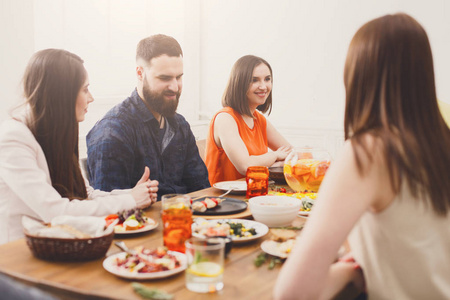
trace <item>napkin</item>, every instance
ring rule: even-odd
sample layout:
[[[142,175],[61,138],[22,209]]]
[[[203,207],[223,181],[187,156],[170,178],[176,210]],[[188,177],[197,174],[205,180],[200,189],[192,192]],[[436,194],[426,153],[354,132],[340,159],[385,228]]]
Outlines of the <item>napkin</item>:
[[[105,218],[90,216],[72,216],[64,215],[62,216],[57,216],[51,220],[51,226],[66,225],[70,226],[79,231],[91,237],[96,237],[104,235],[104,228],[106,224]]]
[[[24,215],[22,218],[22,224],[25,230],[31,235],[55,238],[85,238],[98,237],[110,234],[113,230],[118,220],[114,223],[110,224],[105,230],[106,223],[103,217],[83,216],[58,216],[52,219],[48,226],[37,220]]]

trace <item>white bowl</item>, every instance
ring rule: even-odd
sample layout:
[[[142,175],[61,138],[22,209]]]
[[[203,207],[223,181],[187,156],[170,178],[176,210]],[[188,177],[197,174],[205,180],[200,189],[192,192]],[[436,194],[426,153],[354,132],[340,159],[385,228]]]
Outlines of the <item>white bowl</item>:
[[[263,223],[270,227],[289,226],[296,217],[301,206],[301,200],[293,197],[283,196],[268,195],[266,196],[260,196],[249,199],[249,206],[252,214],[255,220],[259,222]]]

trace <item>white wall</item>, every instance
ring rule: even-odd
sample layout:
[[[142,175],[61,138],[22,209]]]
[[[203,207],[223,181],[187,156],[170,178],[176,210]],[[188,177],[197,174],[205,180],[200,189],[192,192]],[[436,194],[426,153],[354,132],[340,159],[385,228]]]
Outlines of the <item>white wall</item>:
[[[220,102],[232,65],[240,57],[247,54],[253,54],[263,57],[271,64],[274,74],[273,101],[273,110],[268,119],[295,145],[309,144],[326,147],[332,152],[336,152],[341,144],[343,133],[343,118],[344,102],[343,71],[346,54],[350,40],[360,26],[371,19],[388,13],[405,12],[416,18],[427,30],[433,50],[439,98],[450,103],[450,55],[450,2],[446,0],[422,1],[400,0],[387,0],[367,1],[355,0],[283,1],[257,0],[237,1],[204,0],[202,4],[201,45],[202,54],[201,67],[201,106],[204,114],[209,115],[221,107]]]
[[[0,23],[0,71],[0,121],[6,117],[7,110],[19,97],[19,81],[28,60],[33,52],[48,47],[64,48],[81,56],[90,75],[91,88],[96,100],[90,106],[86,121],[80,124],[80,139],[84,142],[84,135],[108,109],[128,96],[136,85],[134,56],[136,44],[144,37],[157,33],[163,33],[174,36],[183,47],[185,68],[184,85],[179,111],[188,118],[198,138],[205,138],[208,118],[221,107],[220,102],[233,63],[242,55],[253,54],[263,57],[271,63],[274,73],[274,107],[269,119],[294,145],[309,145],[325,147],[334,154],[339,150],[343,139],[342,127],[344,103],[343,68],[348,45],[352,36],[363,23],[381,15],[403,11],[415,17],[427,30],[434,55],[437,88],[439,99],[450,102],[450,56],[450,4],[448,0],[319,0],[315,1],[299,0],[167,0],[163,1],[153,0],[0,0],[2,5]]]
[[[20,81],[22,77],[29,58],[34,51],[34,41],[33,37],[34,23],[34,18],[32,0],[0,0],[0,122],[8,116],[10,108],[20,103]]]

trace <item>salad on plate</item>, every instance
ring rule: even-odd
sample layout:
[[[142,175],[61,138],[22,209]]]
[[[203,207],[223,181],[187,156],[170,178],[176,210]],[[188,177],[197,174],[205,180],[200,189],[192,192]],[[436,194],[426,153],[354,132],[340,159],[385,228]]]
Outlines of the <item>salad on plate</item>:
[[[127,233],[134,233],[148,231],[153,229],[157,227],[157,222],[152,219],[147,217],[142,210],[138,209],[132,209],[130,210],[126,210],[119,212],[116,214],[112,214],[105,217],[106,225],[108,226],[114,222],[119,222],[115,225],[114,230],[116,234]]]
[[[200,218],[196,218],[194,223],[192,225],[192,235],[201,238],[205,237],[226,236],[231,237],[234,242],[254,240],[265,235],[269,230],[267,226],[261,223],[254,221],[239,219],[229,219],[207,220]]]
[[[121,252],[110,256],[105,259],[103,263],[104,268],[109,272],[114,274],[120,277],[132,279],[149,279],[166,277],[181,272],[186,269],[187,263],[185,255],[182,253],[172,251],[168,251],[166,247],[158,247],[155,249],[149,249],[141,246],[135,248],[133,253]]]

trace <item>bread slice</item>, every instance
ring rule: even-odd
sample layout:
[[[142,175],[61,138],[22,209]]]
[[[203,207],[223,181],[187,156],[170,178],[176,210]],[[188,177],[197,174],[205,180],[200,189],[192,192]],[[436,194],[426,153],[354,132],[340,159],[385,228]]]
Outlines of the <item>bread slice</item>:
[[[64,225],[60,225],[50,226],[53,228],[59,228],[64,231],[71,234],[76,238],[82,239],[85,238],[91,238],[91,236],[80,231],[73,227],[72,226],[63,224]]]

